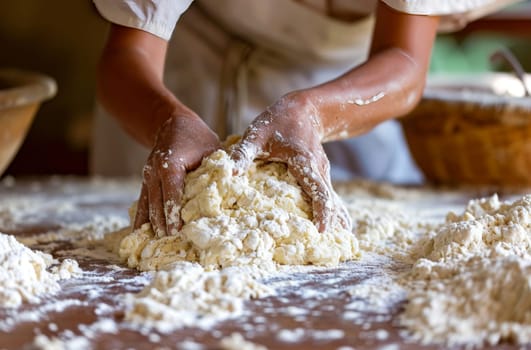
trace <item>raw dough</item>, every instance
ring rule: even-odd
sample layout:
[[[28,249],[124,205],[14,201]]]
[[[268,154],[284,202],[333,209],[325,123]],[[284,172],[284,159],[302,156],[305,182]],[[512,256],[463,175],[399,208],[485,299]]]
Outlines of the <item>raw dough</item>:
[[[208,270],[238,265],[257,265],[266,270],[273,270],[277,264],[303,265],[310,264],[331,266],[358,257],[358,243],[353,233],[344,229],[337,223],[325,233],[319,233],[312,221],[311,207],[305,199],[299,186],[283,164],[255,162],[243,176],[233,176],[234,163],[225,151],[219,150],[203,160],[202,166],[186,176],[182,210],[183,228],[178,234],[157,239],[149,223],[126,236],[121,242],[119,253],[122,258],[127,260],[129,266],[145,270],[157,270],[165,268],[177,261],[197,262]]]

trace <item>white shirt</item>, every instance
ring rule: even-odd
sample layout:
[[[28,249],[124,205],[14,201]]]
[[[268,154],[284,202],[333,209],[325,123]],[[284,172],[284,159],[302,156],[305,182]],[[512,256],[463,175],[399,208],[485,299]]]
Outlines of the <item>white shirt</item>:
[[[112,23],[144,30],[165,39],[169,40],[176,24],[181,16],[194,0],[93,0],[100,14]],[[495,11],[519,0],[381,0],[396,11],[412,14],[441,16],[441,30],[456,30],[468,22]],[[198,0],[205,6],[215,9],[220,18],[230,19],[235,26],[255,17],[251,14],[245,15],[250,8],[255,13],[264,13],[273,20],[278,15],[279,3],[294,0],[254,0]],[[367,13],[373,10],[378,0],[337,0],[336,10],[341,11]],[[298,2],[317,11],[326,11],[325,0],[306,0]]]

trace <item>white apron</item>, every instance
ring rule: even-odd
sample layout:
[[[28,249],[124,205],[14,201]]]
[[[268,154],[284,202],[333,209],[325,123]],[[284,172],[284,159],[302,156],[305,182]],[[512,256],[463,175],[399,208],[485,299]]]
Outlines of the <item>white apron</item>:
[[[179,21],[170,41],[165,74],[166,85],[184,103],[197,112],[222,139],[231,134],[241,134],[253,119],[269,105],[288,92],[312,86],[333,79],[366,59],[373,25],[373,18],[368,16],[353,23],[342,22],[323,15],[293,1],[277,0],[260,1],[234,0],[204,1],[196,0]],[[381,124],[368,134],[347,140],[324,144],[331,162],[332,180],[347,180],[357,176],[398,183],[418,183],[423,178],[411,159],[398,122],[390,121]],[[150,151],[134,142],[102,108],[97,108],[91,166],[95,174],[111,176],[139,175]]]

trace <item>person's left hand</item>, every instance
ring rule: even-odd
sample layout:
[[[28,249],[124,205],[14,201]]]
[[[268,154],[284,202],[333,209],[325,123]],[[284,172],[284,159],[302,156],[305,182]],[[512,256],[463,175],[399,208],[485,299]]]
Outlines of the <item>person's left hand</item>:
[[[308,101],[294,93],[285,96],[257,117],[246,130],[241,140],[231,151],[231,158],[236,162],[236,169],[240,172],[248,168],[254,159],[260,159],[286,163],[289,172],[293,175],[305,194],[311,199],[313,214],[313,220],[319,231],[324,233],[336,220],[344,228],[350,230],[351,226],[350,216],[332,187],[330,177],[330,164],[321,144],[323,131],[320,122],[317,109]]]

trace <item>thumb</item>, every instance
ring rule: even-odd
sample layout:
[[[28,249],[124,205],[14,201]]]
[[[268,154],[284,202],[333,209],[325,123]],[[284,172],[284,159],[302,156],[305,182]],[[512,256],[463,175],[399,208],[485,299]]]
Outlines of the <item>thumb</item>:
[[[246,139],[243,139],[232,147],[229,153],[230,158],[234,161],[234,174],[239,175],[248,169],[254,160],[256,158],[260,148],[255,142],[251,142]]]

